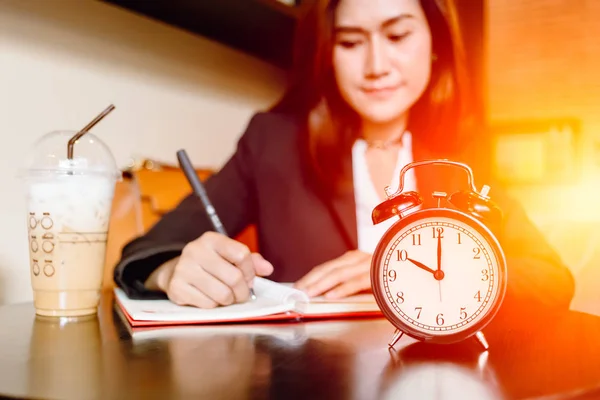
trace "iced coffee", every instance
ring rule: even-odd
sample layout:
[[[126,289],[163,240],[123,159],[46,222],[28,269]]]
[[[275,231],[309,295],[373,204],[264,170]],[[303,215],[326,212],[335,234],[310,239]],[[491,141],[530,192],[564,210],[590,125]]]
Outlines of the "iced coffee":
[[[27,219],[31,277],[36,313],[47,316],[78,316],[96,313],[102,286],[103,272],[110,215],[115,183],[119,176],[114,160],[107,146],[91,132],[78,140],[73,158],[67,158],[66,144],[75,132],[62,131],[49,133],[36,144],[27,171]]]

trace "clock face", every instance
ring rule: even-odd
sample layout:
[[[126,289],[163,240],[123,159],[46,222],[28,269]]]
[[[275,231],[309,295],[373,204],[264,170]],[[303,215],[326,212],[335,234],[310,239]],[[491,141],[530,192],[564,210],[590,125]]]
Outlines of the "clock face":
[[[452,337],[456,339],[467,336],[482,328],[496,312],[505,290],[505,263],[503,254],[496,240],[485,227],[463,213],[447,209],[429,209],[412,213],[394,225],[384,236],[380,242],[373,258],[372,280],[375,284],[373,289],[384,314],[400,329],[413,336],[428,338]]]

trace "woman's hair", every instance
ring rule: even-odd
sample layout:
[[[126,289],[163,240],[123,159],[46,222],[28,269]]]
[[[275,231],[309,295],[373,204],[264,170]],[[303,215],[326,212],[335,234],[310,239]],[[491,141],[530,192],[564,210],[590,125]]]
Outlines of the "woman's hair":
[[[294,61],[288,87],[281,100],[272,107],[272,111],[294,114],[305,122],[305,152],[308,165],[323,187],[339,188],[349,178],[343,164],[355,140],[360,134],[360,117],[342,98],[335,82],[332,60],[334,41],[334,14],[340,0],[315,0],[297,26],[294,50]],[[432,37],[432,68],[430,80],[424,92],[410,110],[407,128],[418,142],[436,155],[450,157],[458,152],[463,143],[464,125],[473,121],[470,109],[472,107],[465,77],[463,54],[460,41],[455,10],[449,0],[420,0]]]

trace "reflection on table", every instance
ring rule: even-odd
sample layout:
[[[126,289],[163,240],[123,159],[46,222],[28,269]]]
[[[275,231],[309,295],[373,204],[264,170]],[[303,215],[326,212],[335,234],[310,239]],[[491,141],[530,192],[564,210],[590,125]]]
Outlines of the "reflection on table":
[[[23,398],[145,398],[206,398],[217,399],[272,398],[383,399],[438,399],[571,398],[597,398],[600,394],[600,318],[585,313],[571,312],[549,319],[544,316],[509,329],[495,331],[487,334],[490,350],[484,353],[474,340],[452,345],[430,345],[405,337],[391,350],[386,345],[395,329],[384,319],[371,319],[259,324],[219,325],[164,328],[133,331],[121,320],[109,294],[104,299],[98,317],[71,323],[37,317],[31,304],[0,307],[0,317],[6,323],[0,334],[0,394]]]

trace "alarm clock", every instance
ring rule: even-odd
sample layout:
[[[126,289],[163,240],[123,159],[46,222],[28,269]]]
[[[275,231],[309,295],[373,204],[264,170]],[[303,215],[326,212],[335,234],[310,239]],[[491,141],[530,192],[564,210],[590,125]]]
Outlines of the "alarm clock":
[[[393,217],[400,218],[385,233],[376,246],[371,263],[371,286],[373,294],[382,313],[396,329],[389,346],[393,347],[404,334],[421,341],[443,344],[453,343],[473,337],[487,350],[489,346],[481,330],[493,319],[501,305],[506,291],[507,273],[505,255],[499,242],[490,227],[499,225],[502,217],[500,209],[490,199],[488,185],[478,192],[475,188],[472,169],[466,164],[443,159],[420,161],[408,164],[401,170],[398,190],[394,194],[386,187],[387,198],[372,210],[372,220],[375,225]],[[449,194],[444,192],[433,192],[432,196],[437,199],[437,207],[414,210],[423,203],[421,195],[414,191],[403,192],[404,177],[409,169],[430,165],[460,168],[465,171],[470,189]]]

